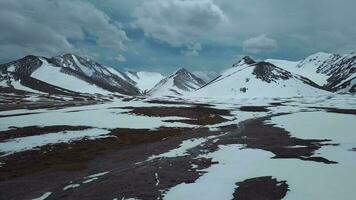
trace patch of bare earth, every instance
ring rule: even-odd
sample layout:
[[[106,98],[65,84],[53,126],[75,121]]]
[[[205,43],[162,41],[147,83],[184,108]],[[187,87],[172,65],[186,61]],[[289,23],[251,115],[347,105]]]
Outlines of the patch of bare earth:
[[[228,121],[224,116],[231,116],[230,110],[213,108],[200,106],[195,106],[191,107],[123,107],[123,109],[128,109],[132,110],[127,113],[138,115],[141,115],[153,117],[179,117],[190,118],[188,119],[166,120],[166,122],[180,122],[188,124],[201,125],[207,125],[216,124]]]
[[[273,178],[270,176],[267,176],[263,177],[259,177],[255,178],[247,179],[241,182],[235,183],[238,187],[235,191],[233,195],[234,196],[233,200],[279,200],[284,198],[288,190],[288,185],[286,181],[278,181],[277,179]]]
[[[116,137],[99,139],[94,141],[90,140],[83,140],[68,144],[61,144],[43,147],[40,151],[31,151],[20,153],[10,156],[1,170],[0,177],[0,197],[7,199],[29,199],[37,197],[48,191],[54,192],[48,199],[104,199],[123,198],[156,199],[162,196],[163,191],[181,183],[192,183],[204,173],[202,170],[213,164],[209,158],[194,159],[200,151],[193,151],[190,155],[174,158],[162,158],[149,161],[145,161],[149,156],[163,153],[178,147],[183,140],[199,137],[204,137],[221,134],[221,131],[210,131],[206,128],[192,129],[170,128],[162,128],[157,130],[150,130],[116,129],[112,130],[111,135]],[[110,171],[110,173],[91,183],[83,184],[82,177],[101,171]],[[64,191],[63,187],[69,184],[80,184],[80,187]],[[197,166],[194,170],[192,164]]]
[[[78,94],[69,95],[69,96],[64,95],[60,95],[36,93],[31,93],[23,91],[15,90],[11,90],[11,88],[0,88],[0,111],[6,111],[20,109],[36,110],[37,109],[57,109],[69,107],[98,104],[107,102],[113,99],[110,97],[105,97],[100,95]],[[9,117],[4,115],[0,117]]]
[[[26,137],[30,136],[47,134],[50,133],[54,133],[66,131],[76,131],[83,130],[91,128],[92,127],[82,126],[68,126],[62,125],[64,126],[49,126],[41,127],[37,126],[19,127],[9,127],[12,129],[5,131],[0,131],[0,142],[6,140],[22,137]]]
[[[311,108],[325,110],[327,112],[334,113],[343,114],[347,114],[356,115],[356,109],[343,109],[339,108],[323,107],[309,107]]]
[[[43,146],[39,149],[15,153],[5,157],[1,157],[0,161],[5,163],[0,169],[0,181],[5,180],[24,175],[29,174],[53,167],[66,170],[79,170],[85,168],[88,161],[103,153],[114,150],[118,150],[125,146],[131,146],[143,143],[157,142],[165,138],[177,137],[183,134],[186,129],[176,128],[162,128],[157,130],[135,129],[113,129],[108,138],[100,138],[95,140],[89,139],[84,139],[67,143],[52,144]],[[60,126],[56,127],[48,127],[42,130],[46,131],[63,129],[63,127]],[[26,129],[30,129],[34,127],[28,127],[21,131],[17,134],[26,134]],[[85,127],[78,127],[78,129],[82,129]]]
[[[242,106],[238,109],[241,111],[248,112],[267,112],[269,111],[268,106]]]
[[[337,162],[328,160],[328,159],[314,155],[314,152],[319,149],[323,146],[330,145],[338,145],[336,144],[329,144],[330,140],[325,139],[323,140],[312,139],[310,140],[293,137],[284,129],[276,127],[272,124],[267,124],[265,121],[271,118],[268,117],[253,120],[249,120],[241,124],[243,131],[232,132],[222,138],[212,146],[213,150],[218,148],[218,145],[237,144],[242,144],[246,146],[243,148],[259,149],[271,152],[276,155],[272,158],[279,159],[292,158],[309,161],[321,162],[327,164],[336,164]]]
[[[185,105],[198,106],[209,107],[213,105],[209,104],[201,103],[196,103],[180,101],[171,101],[155,100],[150,100],[146,102],[154,104],[159,104],[176,105]]]

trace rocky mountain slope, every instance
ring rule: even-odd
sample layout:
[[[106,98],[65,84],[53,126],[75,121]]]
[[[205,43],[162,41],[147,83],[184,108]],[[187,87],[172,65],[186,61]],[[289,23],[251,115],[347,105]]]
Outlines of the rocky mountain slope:
[[[356,92],[356,53],[346,54],[342,55],[319,52],[308,57],[303,60],[298,62],[294,62],[279,60],[270,59],[265,61],[272,63],[277,66],[284,69],[298,74],[307,77],[321,86],[326,89],[335,92]]]
[[[137,72],[133,71],[128,71],[125,73],[132,81],[136,82],[133,84],[138,88],[139,88],[142,93],[146,93],[147,91],[151,89],[158,83],[163,79],[165,78],[162,74],[155,72],[151,72],[141,71]]]
[[[21,59],[5,64],[0,65],[0,86],[14,89],[15,90],[23,90],[31,92],[40,92],[52,94],[74,94],[78,93],[101,94],[107,94],[116,93],[128,95],[139,95],[140,93],[139,89],[134,86],[135,82],[129,79],[125,74],[100,64],[90,59],[72,54],[67,54],[50,58],[32,56],[27,56]]]
[[[214,80],[204,86],[196,91],[188,95],[194,97],[225,98],[244,98],[267,97],[277,97],[300,96],[311,96],[328,94],[329,92],[323,90],[316,84],[307,78],[285,70],[267,62],[255,62],[249,57],[244,57],[237,63],[233,65],[233,67],[227,70]]]
[[[205,81],[191,73],[187,70],[183,68],[178,69],[176,72],[160,81],[155,87],[148,92],[148,95],[153,96],[178,96],[194,91],[199,88],[205,84]]]

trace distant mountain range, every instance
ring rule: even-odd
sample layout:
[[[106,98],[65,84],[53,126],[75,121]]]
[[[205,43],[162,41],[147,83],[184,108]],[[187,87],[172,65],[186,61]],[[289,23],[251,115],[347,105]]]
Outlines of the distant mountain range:
[[[183,68],[166,77],[157,72],[133,71],[121,72],[84,57],[72,54],[67,54],[49,58],[34,56],[28,56],[12,62],[0,65],[0,92],[26,92],[68,95],[74,96],[79,94],[118,95],[163,97],[161,96],[214,97],[244,98],[265,97],[308,96],[329,94],[333,92],[340,93],[356,93],[356,53],[342,55],[323,53],[317,53],[297,62],[284,60],[268,59],[264,61],[255,61],[249,57],[245,57],[214,79],[209,82]]]

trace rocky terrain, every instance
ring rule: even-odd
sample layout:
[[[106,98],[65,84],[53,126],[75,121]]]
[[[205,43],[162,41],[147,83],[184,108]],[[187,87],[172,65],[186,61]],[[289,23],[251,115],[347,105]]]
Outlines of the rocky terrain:
[[[308,78],[312,80],[325,89],[330,91],[337,92],[355,92],[356,74],[355,76],[356,68],[356,54],[354,53],[346,54],[342,55],[319,52],[308,57],[301,61],[297,62],[291,62],[280,60],[276,60],[270,59],[266,61],[275,64],[280,67],[291,71],[299,74]]]
[[[187,93],[194,91],[198,89],[205,84],[205,81],[191,73],[187,70],[183,68],[179,68],[176,72],[169,76],[163,79],[147,93],[151,96],[181,96]]]

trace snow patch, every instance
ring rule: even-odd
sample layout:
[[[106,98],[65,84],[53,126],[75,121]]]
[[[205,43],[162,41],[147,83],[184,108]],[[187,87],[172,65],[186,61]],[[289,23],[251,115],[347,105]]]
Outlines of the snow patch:
[[[31,199],[34,200],[44,200],[48,198],[52,193],[53,192],[47,192],[45,193],[41,196],[37,198]]]
[[[28,150],[47,145],[47,144],[64,143],[70,142],[75,140],[79,140],[85,137],[90,139],[94,139],[100,137],[105,137],[106,134],[110,133],[109,131],[101,129],[86,129],[88,130],[74,131],[65,131],[56,133],[52,133],[41,135],[37,135],[33,136],[23,137],[7,140],[0,143],[0,152],[6,153],[1,156],[6,156],[14,153]]]

